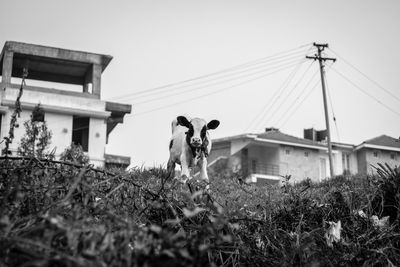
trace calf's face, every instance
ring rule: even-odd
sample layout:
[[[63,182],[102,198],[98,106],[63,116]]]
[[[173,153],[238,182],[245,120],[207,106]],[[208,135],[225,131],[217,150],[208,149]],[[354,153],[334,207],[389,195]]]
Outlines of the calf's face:
[[[208,123],[204,120],[203,119],[195,118],[190,121],[185,117],[183,116],[178,116],[177,118],[178,124],[188,128],[188,130],[186,133],[186,140],[189,145],[196,148],[201,147],[206,139],[207,134],[207,130],[210,130],[215,129],[219,126],[220,122],[217,120],[213,120]]]

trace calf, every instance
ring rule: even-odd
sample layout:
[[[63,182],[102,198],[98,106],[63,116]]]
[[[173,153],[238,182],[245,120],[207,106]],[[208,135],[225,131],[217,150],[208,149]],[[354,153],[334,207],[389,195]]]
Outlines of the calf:
[[[190,168],[196,166],[200,166],[200,178],[208,181],[207,166],[207,158],[211,149],[212,143],[209,135],[208,130],[216,129],[220,123],[218,120],[213,120],[208,123],[203,119],[195,118],[189,121],[185,116],[178,116],[172,123],[172,136],[169,147],[170,155],[168,163],[168,170],[170,177],[175,175],[175,164],[177,163],[181,165],[181,178],[184,183],[190,178]]]

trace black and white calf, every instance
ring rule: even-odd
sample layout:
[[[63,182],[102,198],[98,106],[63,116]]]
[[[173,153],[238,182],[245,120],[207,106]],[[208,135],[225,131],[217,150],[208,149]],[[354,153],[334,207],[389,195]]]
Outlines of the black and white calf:
[[[218,120],[213,120],[207,123],[204,119],[196,118],[189,120],[184,116],[179,116],[174,120],[172,122],[172,136],[169,147],[170,155],[168,163],[168,169],[170,176],[175,176],[175,167],[176,163],[181,164],[181,178],[184,183],[190,178],[190,168],[196,166],[200,166],[200,178],[208,181],[207,166],[207,158],[211,149],[212,143],[209,135],[208,130],[216,129],[220,123]]]

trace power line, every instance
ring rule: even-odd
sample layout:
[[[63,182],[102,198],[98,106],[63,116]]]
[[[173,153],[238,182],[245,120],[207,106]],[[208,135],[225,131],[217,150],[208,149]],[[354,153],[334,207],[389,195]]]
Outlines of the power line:
[[[198,90],[208,88],[206,87],[214,86],[220,84],[231,82],[235,80],[241,79],[244,78],[268,71],[270,71],[274,69],[284,68],[293,66],[298,64],[283,64],[285,65],[278,66],[272,69],[272,68],[262,70],[255,72],[249,73],[229,79],[227,79],[209,84],[192,88],[189,88],[188,90],[176,92],[177,93],[171,93],[167,95],[160,96],[146,100],[138,102],[134,102],[135,105],[143,104],[155,101],[162,99],[173,97],[179,95],[184,94]]]
[[[289,106],[283,114],[279,119],[279,120],[277,121],[282,122],[285,117],[289,114],[289,110],[290,112],[294,106],[295,107],[297,101],[299,100],[309,87],[311,83],[314,79],[318,73],[318,71],[315,71],[314,73],[304,87],[296,97],[290,104]]]
[[[390,107],[385,104],[381,101],[369,93],[367,92],[363,89],[348,78],[344,75],[338,71],[334,68],[332,68],[334,71],[351,84],[356,88],[366,95],[373,99],[378,103],[395,114],[399,116],[400,116],[400,113],[396,111]]]
[[[319,82],[318,80],[315,84],[303,99],[298,105],[290,114],[285,120],[280,127],[283,128],[289,120],[298,109],[311,94],[315,89],[317,86]]]
[[[289,84],[299,69],[302,63],[302,61],[301,60],[292,71],[286,79],[282,84],[274,93],[272,97],[272,100],[270,101],[265,105],[263,107],[261,110],[253,119],[248,125],[245,129],[244,132],[246,132],[250,129],[254,122],[258,120],[261,115],[264,116],[265,112],[267,112],[269,105],[270,107],[272,102],[273,103],[275,98],[281,91],[284,88]]]
[[[254,66],[258,64],[263,64],[265,65],[258,68],[280,63],[286,61],[291,60],[294,62],[292,59],[298,59],[300,53],[304,54],[303,48],[308,46],[311,44],[306,44],[293,49],[281,52],[274,55],[256,60],[235,66],[218,72],[206,75],[191,79],[194,80],[210,76],[214,74],[227,72],[225,71],[229,70],[233,70],[238,69],[241,67],[246,67],[247,65],[247,69],[239,70],[239,72],[245,72],[252,68],[255,69]],[[292,62],[286,62],[286,64],[278,66],[275,66],[275,68],[280,68],[275,71],[261,76],[256,77],[253,79],[246,80],[246,81],[214,92],[217,93],[226,89],[232,88],[251,81],[256,80],[280,71],[284,70],[294,65],[288,65]],[[214,94],[213,92],[193,98],[193,100]],[[122,95],[118,97],[112,99],[121,98],[132,94],[125,94],[127,95]],[[269,58],[274,61],[263,63],[265,61]],[[151,111],[146,111],[140,114],[148,113],[154,110],[149,110]],[[179,84],[190,80],[186,80],[186,81],[174,83],[175,84]],[[181,102],[192,101],[192,99],[181,101]],[[164,108],[165,106],[155,109],[158,110]],[[166,87],[173,85],[172,84],[168,85],[161,86]],[[166,97],[171,97],[175,95],[171,95]],[[312,47],[307,49],[309,51]],[[148,91],[147,89],[142,92]],[[173,89],[168,89],[171,91]]]
[[[306,90],[311,83],[314,79],[318,71],[315,72],[315,73],[304,88],[302,92],[300,93],[296,99],[292,104],[290,108],[287,110],[286,114],[289,114],[283,122],[281,126],[279,127],[283,128],[286,124],[292,117],[294,114],[308,98],[318,85],[319,81],[316,81],[316,82],[312,88],[310,89],[306,95],[302,100],[290,114],[288,113],[291,108],[295,106],[295,104],[300,97],[306,92]],[[330,65],[326,72],[328,72],[332,67],[332,65]]]
[[[292,63],[297,61],[303,57],[300,55],[298,55],[294,58],[289,58],[282,60],[263,65],[241,70],[237,70],[236,72],[229,72],[223,75],[207,78],[209,79],[202,79],[194,82],[188,83],[184,83],[178,86],[164,88],[157,91],[150,92],[145,94],[137,95],[133,95],[123,98],[125,99],[136,98],[134,99],[142,98],[146,98],[155,95],[159,96],[161,94],[170,93],[173,91],[184,89],[191,86],[204,84],[207,85],[214,80],[219,82],[215,83],[220,83],[228,80],[229,81],[229,77],[236,77],[241,74],[250,72],[254,70],[255,71],[259,69],[262,71],[267,68],[271,69],[280,67],[279,63],[283,65]],[[228,77],[228,79],[223,80],[224,77]],[[221,79],[222,81],[217,81]],[[210,84],[215,84],[214,82]]]
[[[223,91],[239,86],[250,82],[256,80],[260,79],[273,74],[281,71],[287,68],[283,68],[270,73],[259,76],[231,86],[225,87],[221,89],[205,94],[191,98],[187,99],[167,105],[162,106],[157,108],[145,111],[141,113],[137,113],[135,114],[136,116],[145,114],[149,113],[163,109],[178,105],[184,103],[190,102],[205,97],[222,92]]]
[[[277,54],[259,59],[248,62],[238,65],[212,73],[185,80],[178,82],[165,85],[158,87],[153,88],[140,91],[127,94],[119,96],[118,98],[122,98],[133,95],[144,94],[151,92],[157,91],[168,87],[171,87],[201,79],[227,72],[239,68],[248,66],[252,64],[259,64],[260,61],[265,60],[269,58],[273,58],[278,56],[278,55],[301,49],[302,48],[307,47],[311,44],[306,44],[293,49],[277,53]],[[303,50],[297,51],[295,53],[305,52]],[[112,99],[116,99],[117,98],[112,98]]]
[[[243,132],[247,132],[256,121],[258,121],[255,126],[257,126],[254,128],[257,128],[259,124],[263,121],[268,112],[273,106],[276,102],[275,103],[275,99],[278,100],[283,91],[286,90],[287,87],[295,76],[300,68],[302,61],[299,62],[299,63],[293,70],[282,84],[274,93],[271,100],[265,105],[263,107],[260,111],[253,119],[248,125]],[[310,52],[313,47],[314,46],[310,46],[306,53],[306,54]]]
[[[330,48],[329,48],[333,53],[347,64],[363,76],[368,80],[384,91],[391,96],[400,102],[400,98],[392,93],[391,91],[385,88],[377,82],[368,76],[348,61],[346,60],[342,57],[336,52]]]
[[[254,125],[256,129],[257,128],[258,128],[265,119],[265,117],[271,112],[269,112],[275,105],[286,90],[288,87],[288,86],[298,72],[303,62],[304,61],[300,61],[295,70],[292,72],[293,74],[285,85],[285,82],[281,87],[282,89],[277,91],[273,98],[272,99],[267,105],[268,109],[267,107],[262,114],[263,114],[258,120],[258,122]]]
[[[153,91],[144,92],[138,95],[134,93],[125,96],[124,100],[132,98],[138,99],[139,98],[146,98],[155,95],[159,96],[163,94],[170,93],[174,91],[183,90],[188,87],[204,84],[207,85],[214,81],[218,81],[212,84],[224,82],[217,80],[221,80],[225,77],[228,78],[224,80],[229,80],[229,77],[237,76],[243,73],[246,73],[260,69],[271,68],[276,68],[281,66],[278,64],[289,64],[298,60],[301,56],[300,54],[295,57],[286,58],[278,61],[268,62],[262,65],[257,66],[253,66],[249,65],[246,69],[238,69],[234,71],[230,72],[221,73],[220,75],[216,76],[211,76],[190,82],[184,82],[180,84],[173,86],[166,86],[158,87],[157,90]]]
[[[274,111],[276,112],[271,112],[270,116],[265,121],[265,123],[271,120],[273,117],[281,108],[288,99],[289,97],[303,80],[310,69],[314,62],[315,61],[312,61],[306,70],[298,81],[294,86],[289,92],[286,97],[286,99],[285,97],[279,106],[278,104],[278,108]]]

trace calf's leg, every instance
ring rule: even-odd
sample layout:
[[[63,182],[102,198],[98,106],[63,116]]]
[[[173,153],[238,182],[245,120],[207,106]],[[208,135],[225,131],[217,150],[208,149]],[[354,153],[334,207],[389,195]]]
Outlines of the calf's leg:
[[[189,164],[188,160],[184,154],[182,154],[181,159],[181,180],[184,184],[190,177],[190,173]]]
[[[175,165],[176,165],[174,161],[170,159],[169,160],[167,166],[168,177],[166,178],[170,178],[175,176]]]

